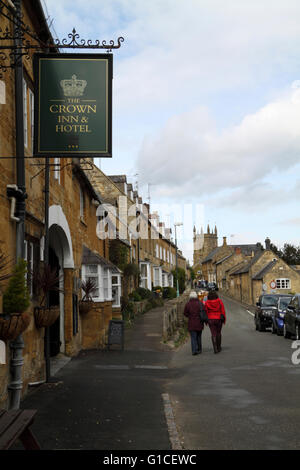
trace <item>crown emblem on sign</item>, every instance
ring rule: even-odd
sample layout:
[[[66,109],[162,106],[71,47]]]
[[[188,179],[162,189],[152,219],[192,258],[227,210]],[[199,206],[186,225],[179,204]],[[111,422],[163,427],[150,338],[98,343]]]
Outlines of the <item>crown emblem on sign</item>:
[[[62,88],[63,88],[64,94],[65,96],[72,97],[77,97],[82,96],[87,85],[87,81],[83,80],[79,80],[76,75],[73,75],[71,79],[62,80],[60,83]]]

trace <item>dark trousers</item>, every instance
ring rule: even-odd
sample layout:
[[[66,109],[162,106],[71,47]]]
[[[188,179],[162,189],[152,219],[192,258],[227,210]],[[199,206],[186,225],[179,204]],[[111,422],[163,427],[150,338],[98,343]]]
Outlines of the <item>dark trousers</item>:
[[[190,331],[191,341],[192,354],[203,351],[202,350],[202,331]]]
[[[211,333],[212,338],[213,337],[217,337],[221,335],[222,325],[222,321],[220,320],[209,320],[208,323]]]

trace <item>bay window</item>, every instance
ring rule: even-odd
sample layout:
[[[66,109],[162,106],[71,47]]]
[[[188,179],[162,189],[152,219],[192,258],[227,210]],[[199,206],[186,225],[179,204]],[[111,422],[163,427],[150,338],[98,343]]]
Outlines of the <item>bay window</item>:
[[[116,274],[112,276],[112,296],[113,302],[112,307],[121,307],[121,276],[120,274]]]

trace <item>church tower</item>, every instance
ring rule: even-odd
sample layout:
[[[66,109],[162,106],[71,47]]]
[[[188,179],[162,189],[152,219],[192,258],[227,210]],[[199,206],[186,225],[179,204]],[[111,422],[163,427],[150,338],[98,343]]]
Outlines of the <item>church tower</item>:
[[[193,242],[194,252],[193,259],[194,263],[193,267],[196,272],[201,271],[202,260],[206,258],[214,249],[218,247],[218,234],[217,227],[211,229],[209,224],[208,224],[206,233],[203,232],[203,228],[201,226],[201,232],[199,233],[197,232],[195,226],[193,232]]]

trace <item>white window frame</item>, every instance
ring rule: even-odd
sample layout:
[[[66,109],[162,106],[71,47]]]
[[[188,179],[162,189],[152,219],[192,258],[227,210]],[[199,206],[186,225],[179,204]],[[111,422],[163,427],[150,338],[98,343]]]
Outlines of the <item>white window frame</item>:
[[[156,244],[156,258],[159,258],[159,246],[160,245]]]
[[[145,262],[141,262],[140,265],[140,269],[141,273],[140,278],[140,286],[148,289],[151,290],[151,283],[150,268],[150,264]],[[142,266],[146,266],[146,276],[143,276],[142,267]]]
[[[54,177],[58,182],[60,185],[60,165],[61,161],[59,157],[55,157],[54,160]]]
[[[162,271],[161,267],[154,267],[154,278],[153,283],[155,287],[161,286],[162,282]]]
[[[103,275],[103,297],[105,301],[111,301],[112,299],[112,273],[110,268],[104,267],[103,269],[102,267]]]
[[[166,261],[166,250],[164,247],[163,252],[163,260]]]
[[[291,289],[291,280],[287,278],[279,278],[275,280],[276,284],[276,288],[279,289],[283,289],[287,290]]]
[[[102,277],[101,266],[96,264],[92,264],[88,265],[82,265],[82,280],[86,282],[89,278],[93,279],[97,279],[97,282],[98,296],[93,296],[92,294],[92,298],[94,302],[101,302],[103,301],[103,297],[101,297],[102,292],[101,291]],[[88,268],[92,265],[95,269],[95,272],[93,273],[88,272]],[[84,292],[82,290],[82,296],[84,296]]]
[[[88,265],[82,265],[82,280],[85,281],[89,278],[93,278],[97,279],[98,296],[92,296],[93,302],[100,302],[111,301],[113,300],[112,293],[112,273],[111,269],[106,267],[99,264],[92,264]],[[88,272],[88,266],[94,266],[96,272],[92,273]],[[81,295],[84,295],[83,291]]]
[[[162,246],[160,246],[160,259],[164,258],[163,257],[162,250]]]
[[[162,274],[162,287],[168,287],[168,274],[164,272]]]
[[[122,284],[121,279],[121,274],[112,273],[111,279],[112,289],[112,302],[113,300],[112,306],[113,308],[117,308],[121,307]],[[116,282],[113,282],[114,278],[116,278]],[[116,293],[116,295],[114,295],[114,290]]]

